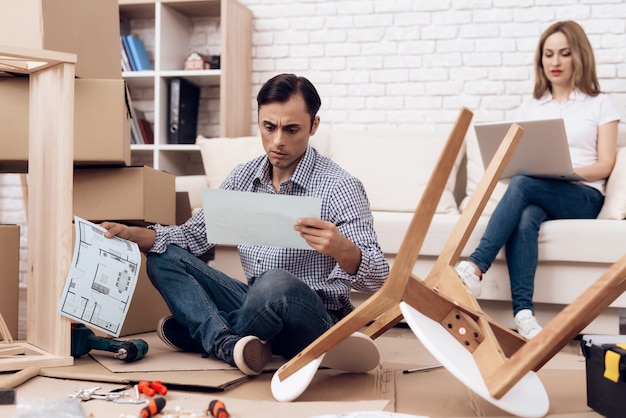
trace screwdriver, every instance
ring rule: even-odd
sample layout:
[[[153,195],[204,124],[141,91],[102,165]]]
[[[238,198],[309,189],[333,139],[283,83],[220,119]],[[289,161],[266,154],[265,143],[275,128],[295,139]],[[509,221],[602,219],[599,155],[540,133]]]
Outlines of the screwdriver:
[[[208,411],[210,415],[211,416],[215,418],[229,418],[230,416],[226,409],[226,408],[223,402],[219,400],[212,400],[209,405]]]
[[[166,403],[165,398],[161,397],[157,397],[149,401],[148,405],[141,409],[140,414],[140,418],[147,418],[152,417],[156,415],[161,411],[162,411]]]

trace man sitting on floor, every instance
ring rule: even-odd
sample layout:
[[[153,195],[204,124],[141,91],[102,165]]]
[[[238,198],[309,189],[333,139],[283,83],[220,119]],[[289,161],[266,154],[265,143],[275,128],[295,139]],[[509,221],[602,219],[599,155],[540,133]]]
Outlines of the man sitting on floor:
[[[172,348],[185,351],[204,352],[237,367],[247,375],[259,375],[274,353],[290,359],[355,308],[350,299],[351,289],[372,293],[382,286],[389,272],[389,267],[377,241],[368,200],[362,183],[309,145],[309,137],[314,135],[320,123],[318,112],[321,101],[316,89],[306,78],[282,73],[267,81],[258,92],[258,123],[265,154],[235,168],[221,185],[220,189],[261,193],[317,197],[321,199],[321,219],[301,218],[294,227],[313,250],[238,245],[247,284],[232,278],[213,268],[198,258],[214,245],[207,242],[203,211],[199,211],[184,224],[177,226],[153,225],[147,228],[133,227],[111,222],[102,223],[108,237],[118,236],[136,242],[147,255],[147,275],[163,297],[173,315],[159,321],[157,333]]]

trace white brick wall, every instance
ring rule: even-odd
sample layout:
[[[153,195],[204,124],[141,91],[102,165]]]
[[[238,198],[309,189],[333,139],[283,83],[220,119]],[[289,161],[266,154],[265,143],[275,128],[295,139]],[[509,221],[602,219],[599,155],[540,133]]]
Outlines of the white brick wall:
[[[530,96],[533,84],[533,57],[539,34],[555,20],[577,20],[585,29],[595,50],[601,88],[612,95],[622,114],[626,116],[626,3],[622,0],[370,0],[239,0],[253,12],[253,95],[249,106],[253,117],[252,133],[257,131],[255,97],[260,85],[270,77],[281,72],[293,72],[307,77],[317,86],[322,97],[322,129],[341,128],[384,129],[388,130],[449,129],[462,105],[475,112],[474,121],[510,119],[522,99]],[[23,224],[23,237],[26,231],[19,175],[0,175],[0,222]],[[201,119],[200,123],[207,126],[206,131],[210,136],[212,120]],[[216,100],[206,96],[209,106],[215,107]]]
[[[626,116],[626,4],[621,0],[472,0],[427,1],[423,0],[307,0],[298,2],[282,0],[239,0],[251,9],[254,17],[253,46],[253,95],[264,81],[276,73],[291,72],[306,76],[317,86],[322,97],[322,129],[353,127],[368,129],[407,130],[428,128],[447,130],[455,119],[460,106],[466,106],[475,112],[474,121],[499,120],[513,117],[515,108],[532,93],[534,52],[540,33],[556,20],[574,19],[584,27],[595,50],[601,87],[612,96]],[[256,122],[256,110],[253,96],[251,112]],[[258,131],[254,122],[251,130]]]

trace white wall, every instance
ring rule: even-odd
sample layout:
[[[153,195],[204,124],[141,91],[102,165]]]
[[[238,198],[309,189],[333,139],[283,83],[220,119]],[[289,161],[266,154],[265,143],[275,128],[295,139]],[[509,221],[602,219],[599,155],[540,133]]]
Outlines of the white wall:
[[[595,50],[601,88],[612,95],[626,116],[626,4],[621,0],[430,0],[309,0],[296,2],[285,0],[238,0],[252,9],[254,17],[253,52],[253,93],[257,92],[262,83],[277,72],[292,72],[306,76],[318,87],[322,100],[321,119],[331,127],[352,127],[406,130],[428,128],[446,129],[453,123],[462,105],[475,112],[474,121],[500,120],[512,117],[521,100],[532,94],[534,53],[540,33],[557,20],[574,19],[584,27]]]
[[[249,111],[256,122],[256,106],[254,98],[261,84],[276,73],[291,72],[308,77],[317,87],[322,97],[322,129],[349,128],[397,130],[449,129],[462,105],[475,112],[474,121],[501,120],[510,118],[522,99],[530,96],[533,84],[533,60],[538,37],[553,21],[571,19],[578,21],[585,29],[595,50],[601,88],[612,96],[626,117],[626,3],[621,0],[388,0],[238,0],[251,9],[254,19],[252,65],[253,94]],[[19,175],[0,175],[0,223],[17,223],[23,225],[22,235],[27,236]],[[22,283],[25,283],[25,261],[22,261]],[[252,132],[258,131],[253,121]],[[23,237],[23,258],[26,242]]]

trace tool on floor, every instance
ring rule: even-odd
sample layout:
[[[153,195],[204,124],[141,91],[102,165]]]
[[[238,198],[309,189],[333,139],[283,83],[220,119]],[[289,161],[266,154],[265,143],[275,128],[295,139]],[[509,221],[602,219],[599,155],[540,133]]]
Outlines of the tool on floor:
[[[156,392],[151,386],[149,381],[140,381],[137,385],[138,392],[150,397],[154,396]]]
[[[88,401],[94,399],[104,400],[124,404],[142,404],[150,402],[146,399],[139,399],[138,394],[128,391],[97,392],[101,389],[100,385],[95,387],[86,389],[79,389],[67,396],[73,399],[79,399],[82,401]]]
[[[444,368],[443,367],[442,365],[431,365],[433,366],[428,366],[415,368],[404,370],[403,369],[403,374],[407,374],[417,372],[424,372],[440,368]]]
[[[229,418],[230,416],[226,409],[225,404],[221,401],[216,399],[211,401],[208,408],[208,415],[215,418]]]
[[[151,397],[158,393],[162,395],[167,395],[167,388],[159,379],[154,381],[141,381],[137,384],[137,388],[139,392]]]
[[[140,418],[147,418],[152,417],[156,415],[161,411],[162,411],[165,406],[166,402],[165,398],[161,397],[157,397],[149,401],[148,405],[141,409],[140,414]]]
[[[11,405],[15,403],[15,388],[20,385],[39,374],[40,370],[38,367],[28,367],[0,381],[0,405]]]
[[[127,362],[134,362],[144,357],[148,351],[148,344],[144,340],[138,339],[132,339],[124,341],[110,338],[96,336],[93,331],[82,324],[72,324],[71,337],[71,355],[76,358],[88,353],[93,349],[111,352],[115,353],[114,357]]]

